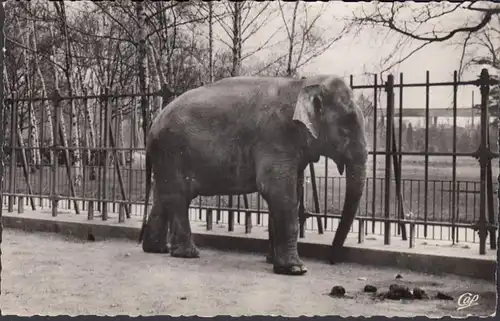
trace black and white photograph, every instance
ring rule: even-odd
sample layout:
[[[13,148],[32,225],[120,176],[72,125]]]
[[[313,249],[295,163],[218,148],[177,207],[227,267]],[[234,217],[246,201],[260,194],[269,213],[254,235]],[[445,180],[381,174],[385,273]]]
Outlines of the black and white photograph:
[[[2,1],[2,75],[0,121],[0,315],[9,316],[228,316],[453,317],[496,316],[500,194],[499,132],[500,116],[500,3],[494,1],[372,2],[314,1],[59,1]]]

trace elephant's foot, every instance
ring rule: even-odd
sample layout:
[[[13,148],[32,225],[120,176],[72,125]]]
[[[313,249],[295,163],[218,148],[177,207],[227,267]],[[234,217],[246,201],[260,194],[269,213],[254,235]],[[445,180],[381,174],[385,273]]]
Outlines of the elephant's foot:
[[[300,265],[282,266],[274,265],[273,267],[273,271],[275,274],[290,275],[302,275],[306,273],[307,273],[307,269],[304,265]]]
[[[306,267],[301,260],[297,257],[292,257],[286,260],[280,259],[278,257],[274,257],[273,264],[273,270],[275,274],[292,275],[302,275],[308,272]]]
[[[200,253],[197,247],[192,243],[187,243],[189,244],[182,244],[171,248],[170,252],[171,256],[175,257],[184,258],[198,258],[200,257]]]
[[[159,242],[143,242],[142,245],[143,251],[147,253],[169,253],[170,250],[168,245],[164,243],[163,244]]]

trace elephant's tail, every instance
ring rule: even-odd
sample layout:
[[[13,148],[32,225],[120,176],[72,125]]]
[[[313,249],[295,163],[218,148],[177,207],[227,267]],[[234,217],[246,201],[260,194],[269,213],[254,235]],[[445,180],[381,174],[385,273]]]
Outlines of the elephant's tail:
[[[146,151],[145,161],[146,165],[146,170],[145,168],[146,176],[146,181],[145,200],[144,207],[143,220],[142,224],[138,241],[139,245],[142,242],[147,221],[148,206],[151,187],[152,170],[151,161],[149,155],[150,154]]]

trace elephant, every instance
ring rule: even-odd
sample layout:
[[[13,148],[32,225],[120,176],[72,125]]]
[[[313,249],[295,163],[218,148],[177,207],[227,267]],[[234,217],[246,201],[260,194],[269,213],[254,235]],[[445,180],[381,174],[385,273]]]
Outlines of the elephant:
[[[341,175],[346,171],[346,192],[341,219],[333,241],[330,261],[334,262],[337,251],[343,247],[363,195],[366,176],[367,144],[362,111],[354,100],[351,88],[340,77],[333,75],[317,75],[303,79],[248,76],[230,77],[187,91],[165,106],[154,119],[148,132],[146,146],[146,199],[139,242],[146,253],[169,253],[173,257],[198,258],[200,254],[193,240],[188,215],[188,210],[192,200],[199,196],[234,195],[258,192],[267,203],[270,212],[268,261],[273,264],[273,273],[288,275],[304,275],[308,270],[299,257],[297,248],[300,178],[309,162],[318,162],[321,155],[334,160]],[[154,174],[154,202],[148,219],[148,201],[152,184]]]

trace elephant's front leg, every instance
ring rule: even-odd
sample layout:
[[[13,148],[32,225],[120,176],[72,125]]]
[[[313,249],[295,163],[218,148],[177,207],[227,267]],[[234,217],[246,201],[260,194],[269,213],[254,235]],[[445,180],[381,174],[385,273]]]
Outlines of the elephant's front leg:
[[[274,261],[274,242],[273,223],[273,219],[270,213],[268,215],[268,227],[269,243],[269,247],[268,252],[266,256],[266,262],[272,264]]]
[[[307,269],[299,257],[297,248],[298,232],[298,201],[296,175],[292,175],[285,177],[276,177],[266,193],[266,197],[272,218],[272,235],[274,247],[273,269],[275,273],[279,274],[294,275],[301,275],[307,272]]]
[[[297,196],[297,200],[299,203],[298,207],[299,211],[298,213],[299,219],[299,228],[301,228],[305,221],[303,198],[304,192],[303,188],[304,178],[304,170],[298,172]],[[272,215],[268,215],[268,224],[269,244],[269,248],[268,252],[266,256],[266,263],[274,263],[274,243],[273,222]]]

